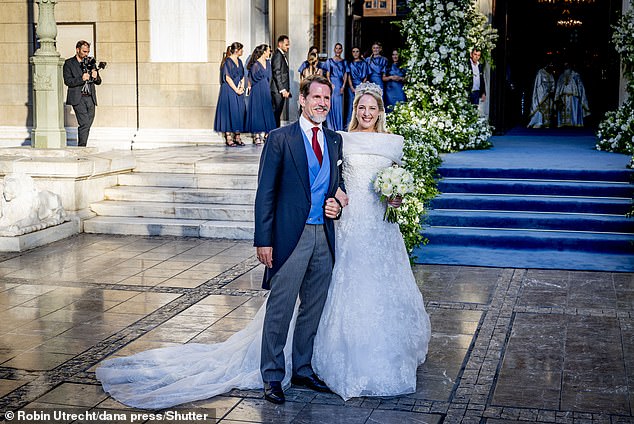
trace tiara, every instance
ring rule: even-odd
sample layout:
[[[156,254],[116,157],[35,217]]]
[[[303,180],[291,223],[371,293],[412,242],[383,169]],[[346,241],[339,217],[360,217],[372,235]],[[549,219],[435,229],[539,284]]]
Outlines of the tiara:
[[[367,93],[371,93],[375,94],[379,97],[383,97],[383,90],[380,86],[375,83],[369,82],[365,82],[358,85],[355,89],[355,95],[360,96]]]

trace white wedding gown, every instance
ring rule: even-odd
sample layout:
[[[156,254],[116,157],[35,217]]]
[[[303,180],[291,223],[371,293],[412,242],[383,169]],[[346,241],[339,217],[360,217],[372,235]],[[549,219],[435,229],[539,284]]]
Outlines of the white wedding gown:
[[[392,396],[414,392],[416,387],[416,369],[425,359],[431,332],[429,318],[425,311],[422,296],[416,284],[398,225],[383,221],[385,206],[373,189],[372,182],[378,171],[401,159],[403,138],[399,136],[374,133],[343,133],[344,141],[343,173],[350,202],[336,226],[336,261],[328,296],[314,345],[313,367],[335,393],[346,399],[357,396]],[[190,344],[146,351],[129,357],[109,359],[101,363],[95,372],[105,391],[121,403],[142,409],[159,409],[219,395],[234,389],[254,389],[263,387],[259,368],[262,330],[265,308],[265,303],[249,325],[224,342],[215,344]],[[293,317],[285,350],[286,375],[283,385],[288,386],[291,372],[290,353],[295,316]]]
[[[401,161],[403,137],[389,134],[353,132],[344,134],[344,159],[343,176],[349,201],[336,229],[336,260],[327,300],[316,337],[312,363],[316,372],[333,391],[345,399],[361,396],[392,396],[414,392],[416,388],[416,369],[425,359],[431,332],[429,318],[425,310],[422,296],[416,283],[398,224],[383,221],[386,205],[374,191],[372,182],[379,171]]]

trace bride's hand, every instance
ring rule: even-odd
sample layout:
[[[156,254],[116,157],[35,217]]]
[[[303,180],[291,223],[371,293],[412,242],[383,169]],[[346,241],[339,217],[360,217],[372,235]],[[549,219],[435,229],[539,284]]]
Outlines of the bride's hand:
[[[397,208],[401,206],[403,198],[400,196],[396,196],[393,198],[388,199],[387,203],[392,207]]]
[[[335,198],[339,201],[342,207],[346,207],[349,203],[349,199],[346,193],[340,188],[338,188],[335,194]]]

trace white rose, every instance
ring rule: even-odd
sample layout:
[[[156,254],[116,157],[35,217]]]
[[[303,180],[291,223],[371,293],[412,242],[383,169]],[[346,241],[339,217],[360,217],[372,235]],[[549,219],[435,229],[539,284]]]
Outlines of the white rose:
[[[393,185],[389,183],[385,182],[381,184],[381,194],[387,197],[389,197],[392,195],[393,191]]]

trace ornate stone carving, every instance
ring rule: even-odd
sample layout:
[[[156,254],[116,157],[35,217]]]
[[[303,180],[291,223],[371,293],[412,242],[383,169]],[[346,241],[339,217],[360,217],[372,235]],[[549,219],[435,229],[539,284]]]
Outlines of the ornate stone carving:
[[[35,74],[34,79],[34,89],[37,91],[53,91],[53,86],[51,76],[46,74]]]
[[[0,198],[0,236],[17,236],[60,224],[70,219],[63,208],[60,196],[47,190],[39,190],[30,176],[23,174],[14,173],[6,175],[1,185],[2,191]]]

